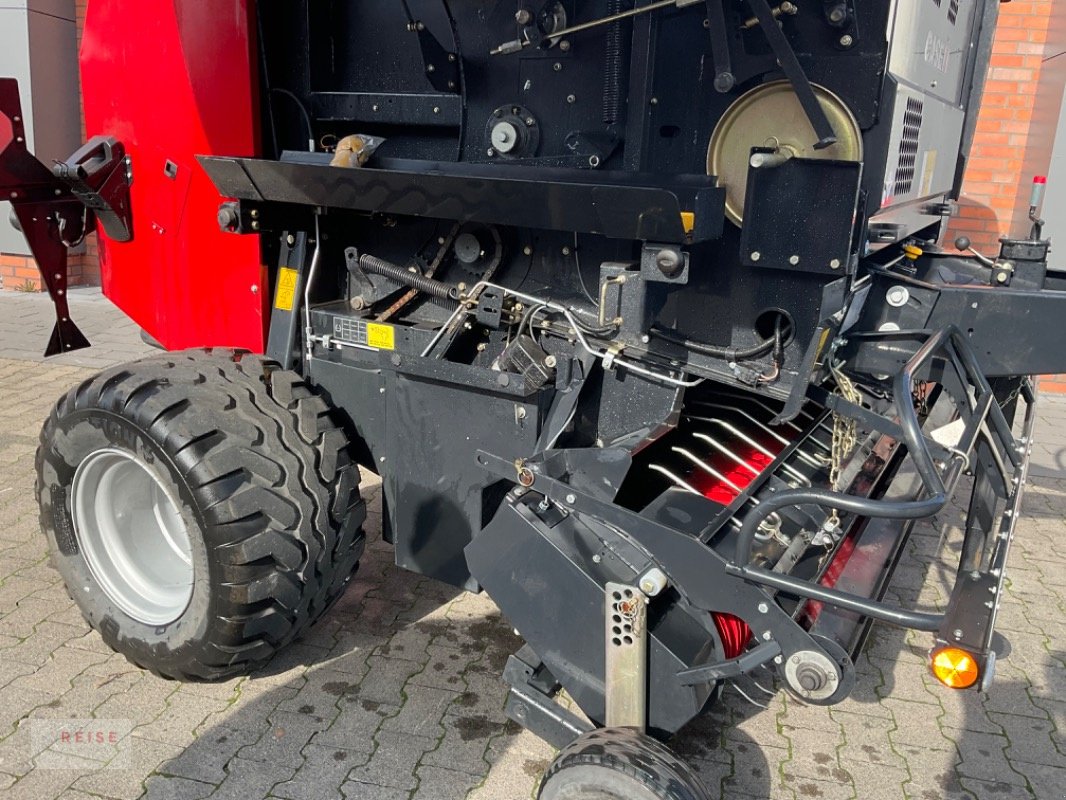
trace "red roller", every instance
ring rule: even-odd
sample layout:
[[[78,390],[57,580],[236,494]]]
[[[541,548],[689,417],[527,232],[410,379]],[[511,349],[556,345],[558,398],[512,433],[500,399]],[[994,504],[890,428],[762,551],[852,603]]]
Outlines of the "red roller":
[[[724,656],[727,659],[737,658],[743,653],[752,635],[750,627],[742,620],[732,615],[723,613],[714,613],[713,618],[723,644]]]

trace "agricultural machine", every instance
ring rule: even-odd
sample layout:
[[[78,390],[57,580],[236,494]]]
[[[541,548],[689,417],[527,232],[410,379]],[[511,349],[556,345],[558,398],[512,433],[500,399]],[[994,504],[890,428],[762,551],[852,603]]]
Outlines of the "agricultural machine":
[[[939,246],[967,165],[999,6],[991,0],[461,0],[90,3],[81,56],[89,144],[52,168],[27,153],[16,84],[0,81],[0,184],[35,255],[58,312],[49,355],[88,346],[67,309],[67,249],[97,231],[106,293],[169,353],[106,370],[60,398],[42,433],[37,465],[42,527],[72,598],[109,645],[143,667],[176,680],[222,679],[260,666],[326,612],[353,578],[364,544],[359,466],[383,478],[384,532],[399,566],[492,598],[526,643],[505,667],[509,716],[563,750],[541,783],[542,800],[704,798],[697,778],[662,743],[715,704],[728,681],[768,669],[785,691],[815,706],[841,702],[856,685],[854,662],[874,622],[927,632],[932,670],[947,687],[989,689],[996,673],[995,623],[1026,480],[1034,417],[1033,375],[1066,371],[1066,355],[1048,339],[1066,312],[1066,274],[1049,267],[1037,190],[1025,232],[993,254]],[[959,490],[968,509],[955,584],[943,614],[893,605],[884,596],[914,523],[935,516]],[[556,701],[564,689],[582,714]]]

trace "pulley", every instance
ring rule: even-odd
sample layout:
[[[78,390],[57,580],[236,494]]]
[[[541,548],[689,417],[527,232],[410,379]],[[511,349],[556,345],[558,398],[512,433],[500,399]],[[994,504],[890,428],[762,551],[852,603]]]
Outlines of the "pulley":
[[[738,227],[742,224],[752,147],[772,147],[779,153],[779,159],[762,158],[763,165],[770,168],[793,158],[861,161],[863,154],[862,132],[857,121],[844,101],[823,86],[811,85],[837,136],[837,143],[822,149],[815,149],[811,143],[811,123],[789,81],[775,81],[755,88],[737,99],[721,118],[711,137],[707,160],[708,174],[717,176],[719,185],[726,190],[726,215]]]

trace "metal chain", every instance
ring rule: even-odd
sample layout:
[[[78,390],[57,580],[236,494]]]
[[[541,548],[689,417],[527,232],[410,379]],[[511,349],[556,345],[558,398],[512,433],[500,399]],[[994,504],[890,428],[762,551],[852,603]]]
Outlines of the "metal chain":
[[[830,487],[835,491],[843,491],[844,487],[839,485],[845,459],[854,449],[857,443],[857,420],[834,411],[833,416],[833,433],[830,468]],[[853,382],[835,365],[830,364],[830,371],[837,383],[837,394],[847,401],[858,405],[861,401],[861,395]],[[832,509],[826,523],[828,527],[835,529],[840,528],[839,510]]]

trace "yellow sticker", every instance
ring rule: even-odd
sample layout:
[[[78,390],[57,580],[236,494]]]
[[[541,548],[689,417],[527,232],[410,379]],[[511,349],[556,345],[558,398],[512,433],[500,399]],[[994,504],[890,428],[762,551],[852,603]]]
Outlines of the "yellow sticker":
[[[816,366],[820,365],[823,353],[830,336],[830,329],[824,329],[818,346],[815,360]]]
[[[367,325],[367,344],[371,347],[382,350],[386,350],[390,351],[395,350],[395,332],[392,326],[371,323]]]
[[[292,311],[294,307],[295,297],[296,292],[299,281],[299,272],[283,266],[279,271],[276,294],[275,307],[279,310],[288,311]]]

